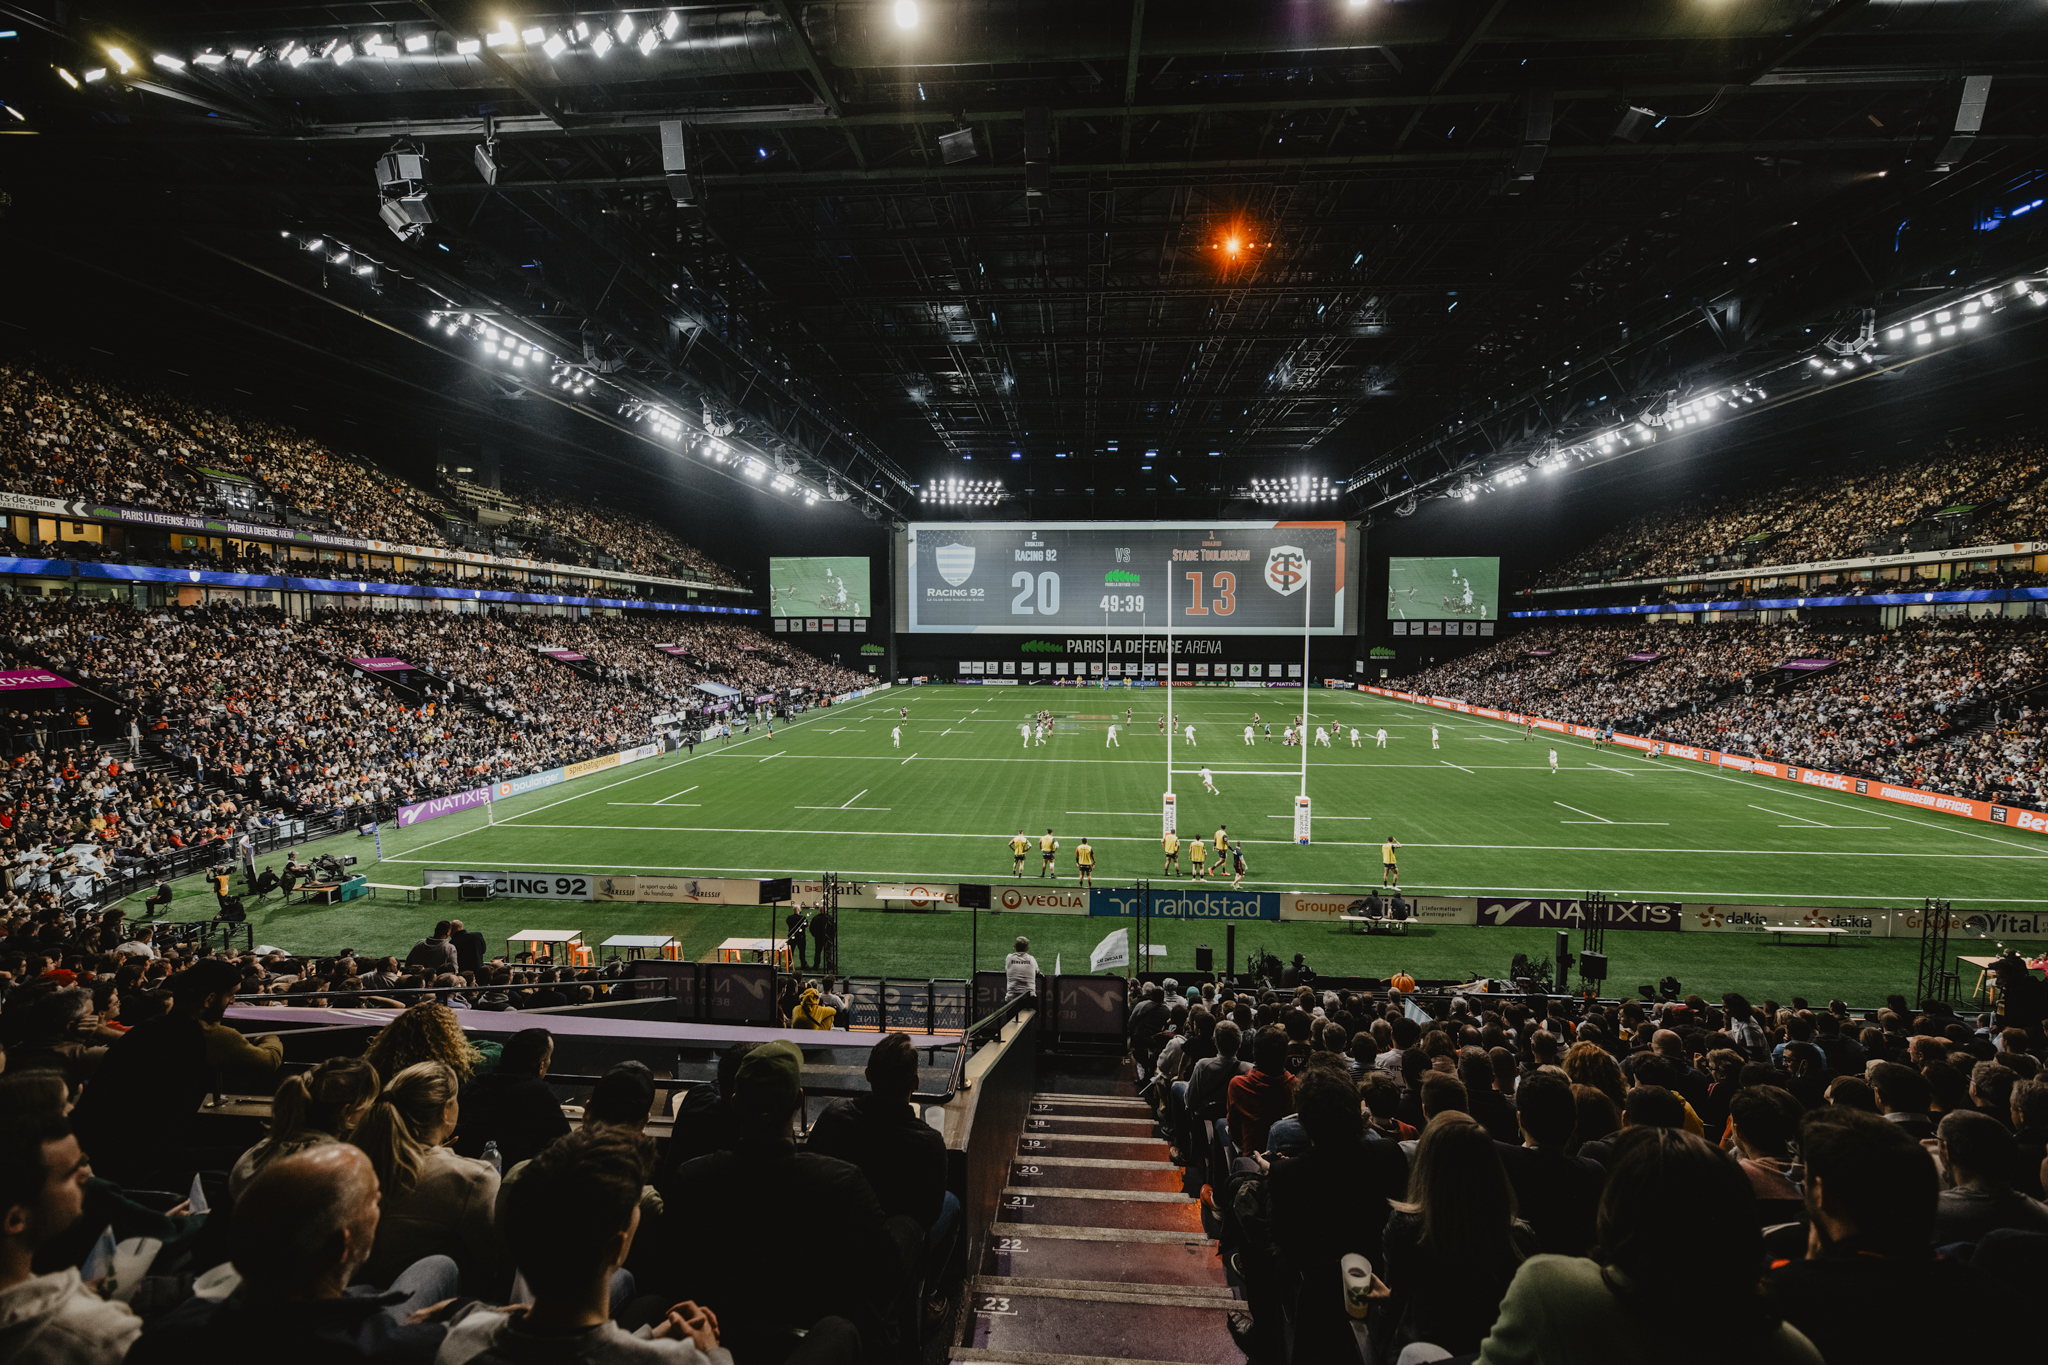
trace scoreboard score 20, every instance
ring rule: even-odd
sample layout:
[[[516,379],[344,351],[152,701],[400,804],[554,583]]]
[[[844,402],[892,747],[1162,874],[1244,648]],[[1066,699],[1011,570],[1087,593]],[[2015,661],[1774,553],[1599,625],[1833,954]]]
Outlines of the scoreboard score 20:
[[[899,536],[897,561],[898,619],[909,633],[1020,634],[1110,626],[1126,630],[1171,628],[1213,635],[1301,634],[1306,619],[1311,634],[1350,634],[1356,630],[1356,575],[1361,556],[1356,523],[1334,522],[1141,523],[913,523]]]

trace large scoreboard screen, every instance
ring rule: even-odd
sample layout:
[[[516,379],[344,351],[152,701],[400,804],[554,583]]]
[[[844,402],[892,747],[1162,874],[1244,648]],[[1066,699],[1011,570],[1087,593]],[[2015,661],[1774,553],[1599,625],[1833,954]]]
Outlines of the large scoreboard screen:
[[[901,628],[911,633],[1022,634],[1107,628],[1134,631],[1174,629],[1214,635],[1301,634],[1335,635],[1356,633],[1357,524],[1328,522],[1250,522],[912,523],[899,538],[897,574]]]

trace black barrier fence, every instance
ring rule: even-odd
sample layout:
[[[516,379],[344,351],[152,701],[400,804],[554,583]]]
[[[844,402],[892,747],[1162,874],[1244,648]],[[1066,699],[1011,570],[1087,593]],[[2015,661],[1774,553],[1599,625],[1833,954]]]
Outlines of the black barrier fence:
[[[846,1027],[856,1030],[880,1030],[934,1033],[965,1033],[971,1020],[969,981],[946,979],[911,981],[883,979],[848,978],[843,989],[848,1001]]]
[[[641,959],[627,962],[628,978],[658,978],[667,981],[669,992],[675,1002],[677,1021],[777,1026],[780,1021],[777,999],[777,969],[771,964],[673,961],[664,959]]]

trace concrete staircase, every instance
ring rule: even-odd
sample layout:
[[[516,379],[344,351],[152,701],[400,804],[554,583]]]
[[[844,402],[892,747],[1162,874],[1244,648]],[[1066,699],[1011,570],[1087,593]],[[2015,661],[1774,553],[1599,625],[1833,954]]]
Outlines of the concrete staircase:
[[[1034,1097],[983,1261],[971,1281],[966,1344],[952,1348],[951,1361],[1020,1365],[1149,1365],[1240,1365],[1243,1360],[1225,1325],[1226,1312],[1240,1307],[1213,1242],[1202,1230],[1199,1202],[1181,1192],[1182,1180],[1165,1143],[1154,1136],[1151,1110],[1139,1099],[1045,1092]]]

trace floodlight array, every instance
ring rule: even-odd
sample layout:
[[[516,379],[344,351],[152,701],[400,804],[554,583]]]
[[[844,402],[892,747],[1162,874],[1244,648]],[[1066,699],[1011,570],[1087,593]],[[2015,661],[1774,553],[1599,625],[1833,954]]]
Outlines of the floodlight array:
[[[936,505],[961,506],[991,506],[1001,502],[1006,495],[1002,481],[967,479],[950,477],[937,480],[920,490],[921,500]]]

